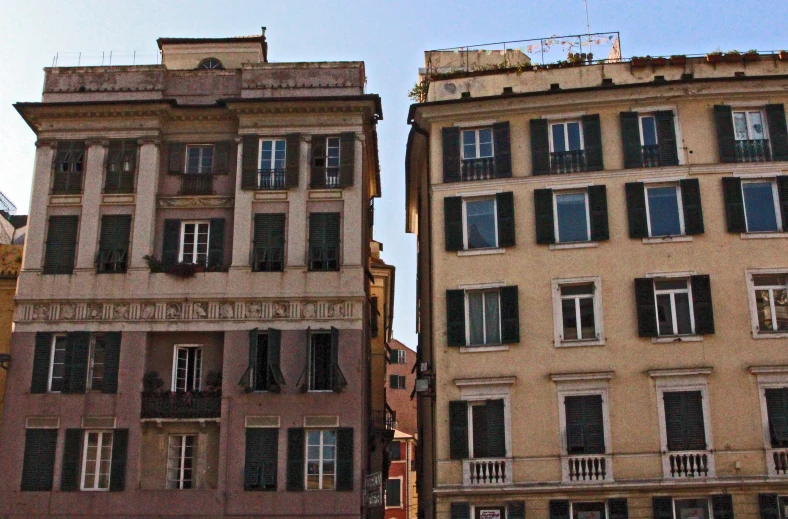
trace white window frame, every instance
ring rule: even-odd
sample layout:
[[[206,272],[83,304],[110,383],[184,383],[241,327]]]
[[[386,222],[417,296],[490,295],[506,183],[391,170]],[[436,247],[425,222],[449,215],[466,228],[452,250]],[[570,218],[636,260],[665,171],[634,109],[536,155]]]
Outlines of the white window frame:
[[[554,346],[559,347],[600,346],[605,344],[605,337],[602,298],[602,288],[601,277],[597,276],[590,277],[568,278],[552,279],[554,334]],[[561,288],[567,286],[572,286],[575,285],[593,285],[594,316],[596,332],[596,337],[592,339],[583,339],[567,340],[563,339],[563,320]]]
[[[764,234],[772,234],[785,232],[782,223],[782,214],[780,206],[779,193],[778,191],[776,177],[758,177],[752,178],[748,177],[741,179],[741,185],[742,205],[747,233]],[[774,231],[749,231],[749,223],[747,218],[746,199],[744,192],[744,188],[745,184],[758,183],[767,183],[771,183],[772,191],[772,199],[774,204],[777,229]]]
[[[657,141],[657,146],[659,143],[659,137],[656,124],[656,117],[655,112],[647,111],[649,112],[637,112],[638,118],[638,123],[641,147],[646,146],[644,141],[643,126],[643,119],[647,117],[651,117],[654,122],[655,137]]]
[[[388,502],[386,502],[385,509],[404,509],[406,504],[404,498],[404,485],[403,487],[404,478],[401,476],[397,476],[395,477],[389,477],[388,480],[390,481],[395,480],[399,480],[400,493],[399,491],[400,497],[400,504],[396,506],[389,506]],[[388,492],[386,488],[386,499],[388,496]]]
[[[394,350],[397,351],[397,364],[406,364],[407,352],[404,350]]]
[[[184,174],[199,175],[208,175],[212,174],[215,166],[215,144],[188,144],[186,147],[184,161]],[[212,152],[211,158],[212,156],[211,164],[208,171],[203,171],[201,165],[198,166],[198,171],[194,173],[189,173],[189,150],[197,148],[201,149],[199,156],[201,164],[205,148],[211,148]]]
[[[202,371],[203,373],[204,355],[204,345],[200,344],[176,344],[173,348],[173,359],[171,385],[171,391],[177,391],[178,372],[177,374],[178,366],[178,352],[180,349],[195,348],[200,351],[199,371],[194,374],[196,379],[198,380],[197,388],[193,389],[194,392],[201,390],[203,380]],[[188,388],[184,391],[192,391],[192,390]],[[187,362],[187,370],[188,368],[188,360]]]
[[[511,410],[510,401],[510,385],[515,382],[514,376],[488,379],[454,379],[455,384],[460,388],[460,399],[468,404],[468,440],[469,456],[473,457],[473,427],[471,406],[485,404],[490,400],[504,400],[504,417],[506,458],[512,458]]]
[[[197,453],[199,435],[191,433],[179,433],[168,435],[167,450],[167,472],[165,486],[168,490],[186,490],[196,488],[196,477],[197,472],[196,463],[198,458]],[[178,479],[174,481],[178,486],[174,488],[170,486],[169,474],[170,470],[170,453],[171,443],[173,438],[180,438],[180,454],[178,458]],[[187,489],[184,488],[184,481],[185,461],[187,458],[185,455],[185,442],[187,437],[194,437],[192,448],[191,486]]]
[[[390,373],[389,377],[397,377],[397,382],[396,386],[392,386],[391,383],[391,379],[389,379],[389,385],[391,389],[406,389],[406,377],[401,375],[391,374]],[[400,382],[402,382],[402,384],[400,387]]]
[[[484,294],[493,292],[497,293],[498,299],[498,319],[499,335],[502,339],[501,299],[500,294],[500,286],[490,287],[467,289],[464,292],[466,346],[482,348],[489,347],[501,346],[502,342],[493,343],[471,344],[471,323],[470,316],[469,293],[482,293],[483,311],[482,309],[483,317],[482,321],[483,325],[482,334],[486,342],[487,338],[486,322],[485,313],[486,301]]]
[[[271,171],[262,169],[262,164],[263,142],[272,142],[272,156],[271,161],[273,165],[279,159],[283,160],[286,167],[287,153],[287,142],[285,138],[267,137],[260,137],[258,145],[259,150],[258,153],[258,160],[257,164],[259,169],[262,171]],[[276,142],[282,142],[286,145],[282,157],[278,157],[276,150]]]
[[[552,120],[548,121],[548,132],[550,153],[556,153],[553,140],[553,134],[552,127],[555,125],[564,125],[564,143],[567,150],[564,152],[569,152],[569,140],[567,128],[567,124],[575,123],[579,124],[580,149],[575,151],[585,151],[585,147],[583,131],[583,123],[581,118],[568,118],[570,119],[558,120]]]
[[[85,491],[108,491],[110,487],[112,454],[114,446],[114,430],[93,430],[89,429],[83,431],[82,459],[81,463],[80,484],[80,490]],[[86,486],[87,472],[86,474],[87,464],[88,442],[91,434],[97,434],[98,438],[95,463],[96,473],[93,474],[94,482],[92,487]],[[97,485],[101,474],[101,464],[106,461],[109,462],[110,469],[107,475],[107,484],[106,488],[102,488]],[[102,455],[105,437],[108,433],[112,435],[110,448],[109,459],[104,461]]]
[[[691,279],[680,277],[653,277],[655,316],[658,332],[658,338],[673,337],[692,337],[697,335],[694,314],[694,307],[692,293]],[[688,297],[689,312],[691,329],[691,333],[681,335],[677,333],[677,319],[675,294],[686,293]],[[667,295],[670,294],[671,306],[671,316],[672,326],[674,334],[664,335],[659,334],[659,322],[658,295]],[[686,289],[667,289],[657,290],[656,283],[660,281],[677,281],[682,279],[686,284]]]
[[[204,225],[208,226],[208,233],[206,239],[206,257],[205,264],[207,265],[209,253],[210,253],[210,239],[211,235],[210,220],[183,220],[181,222],[179,251],[179,262],[184,263],[189,263],[200,264],[195,261],[198,254],[197,252],[199,231],[199,226]],[[185,261],[184,251],[185,231],[186,225],[190,224],[195,224],[195,234],[194,249],[191,255],[190,261]]]
[[[755,296],[755,290],[754,277],[766,275],[781,275],[785,276],[788,283],[788,268],[767,268],[765,269],[746,269],[745,275],[747,286],[749,307],[751,320],[751,331],[753,339],[765,339],[784,338],[788,337],[788,330],[778,331],[760,331],[759,326],[757,308],[757,302]]]
[[[304,489],[307,491],[332,490],[336,490],[337,478],[337,429],[324,429],[308,429],[305,434],[304,443],[305,447],[304,476]],[[318,484],[318,489],[309,489],[308,482],[309,477],[308,468],[310,460],[309,455],[309,432],[320,432],[319,454],[318,463],[319,463]],[[326,432],[334,432],[334,463],[333,484],[332,488],[326,489],[323,488],[324,464],[326,460],[323,456],[324,436]]]
[[[763,140],[769,140],[768,121],[764,108],[761,106],[737,106],[731,108],[731,120],[734,130],[734,141],[755,140],[759,139],[752,139],[750,135],[750,114],[753,112],[760,112],[763,129],[763,133],[764,137]],[[736,138],[735,123],[737,113],[744,113],[747,131],[747,139],[740,139]]]
[[[587,187],[582,189],[577,189],[553,191],[553,214],[555,241],[555,245],[577,244],[594,243],[591,238],[590,217],[590,205]],[[588,239],[581,241],[561,241],[559,232],[558,195],[584,194],[586,221],[586,228]]]
[[[785,451],[785,448],[773,448],[771,444],[771,434],[768,413],[768,408],[765,395],[766,389],[775,389],[788,388],[788,366],[783,365],[781,366],[754,366],[750,367],[750,371],[756,378],[757,382],[762,424],[763,443],[767,467],[768,476],[778,476],[775,466],[772,454],[775,451]]]
[[[86,386],[86,392],[101,392],[103,390],[94,390],[93,387],[94,372],[96,364],[95,358],[96,348],[96,341],[100,338],[104,340],[104,356],[105,354],[104,362],[101,363],[102,369],[106,369],[106,336],[103,334],[91,334],[89,355],[88,360],[88,372]],[[102,387],[103,389],[105,375],[106,374],[102,374]]]
[[[461,160],[491,159],[495,157],[495,147],[494,143],[495,139],[493,128],[490,126],[488,127],[464,128],[460,130],[461,136],[460,134]],[[480,145],[479,132],[482,130],[489,130],[491,135],[491,148],[492,154],[489,156],[480,157]],[[464,136],[466,132],[474,132],[475,156],[466,158],[465,153]]]
[[[694,496],[671,496],[672,506],[672,511],[675,519],[680,519],[676,512],[676,505],[677,501],[699,500],[707,502],[707,507],[709,519],[715,519],[712,505],[711,500],[709,496]]]
[[[47,383],[47,392],[52,393],[60,393],[63,391],[52,391],[52,380],[54,368],[54,364],[55,350],[58,338],[67,338],[67,334],[62,333],[60,334],[53,334],[52,341],[50,347],[49,365]],[[65,377],[61,377],[61,381],[63,381]],[[64,361],[65,359],[65,348],[64,350]]]
[[[644,190],[646,210],[646,217],[648,229],[648,234],[649,238],[663,239],[667,239],[679,236],[686,236],[685,220],[681,187],[679,183],[644,183]],[[650,207],[648,194],[648,190],[654,188],[665,188],[668,187],[674,187],[676,192],[680,230],[680,235],[668,235],[654,236],[651,229]]]
[[[487,251],[499,249],[498,238],[498,217],[497,196],[481,196],[477,197],[462,197],[462,215],[463,249],[465,251]],[[493,216],[495,229],[494,234],[494,246],[485,248],[478,248],[470,249],[468,243],[468,230],[467,207],[467,202],[476,202],[487,201],[492,200],[494,211]]]

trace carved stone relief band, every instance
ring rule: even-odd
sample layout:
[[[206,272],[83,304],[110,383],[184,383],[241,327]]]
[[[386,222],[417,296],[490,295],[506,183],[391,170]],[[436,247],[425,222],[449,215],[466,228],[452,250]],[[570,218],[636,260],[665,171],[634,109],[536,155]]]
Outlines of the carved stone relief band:
[[[173,197],[161,197],[157,198],[157,207],[162,208],[183,208],[202,207],[225,208],[230,208],[234,206],[234,197],[210,196],[177,196]]]

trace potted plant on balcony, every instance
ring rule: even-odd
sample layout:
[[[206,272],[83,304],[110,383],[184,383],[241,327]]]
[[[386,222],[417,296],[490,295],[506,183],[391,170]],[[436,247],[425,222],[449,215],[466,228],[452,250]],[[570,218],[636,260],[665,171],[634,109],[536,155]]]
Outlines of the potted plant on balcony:
[[[706,55],[707,61],[707,62],[712,63],[718,63],[722,62],[723,59],[723,55],[721,51],[717,50]]]
[[[672,55],[669,60],[671,65],[685,65],[687,60],[686,55]]]
[[[742,57],[745,62],[755,62],[760,61],[760,55],[757,50],[753,49],[752,49],[744,53]]]
[[[150,371],[144,374],[143,379],[143,392],[148,393],[152,393],[157,394],[162,392],[162,387],[164,386],[164,382],[159,375],[158,371]]]
[[[633,56],[631,59],[631,66],[635,68],[645,67],[648,66],[648,65],[650,58],[649,56],[643,57],[637,56]]]
[[[741,53],[737,50],[734,49],[729,51],[725,53],[724,57],[726,62],[731,63],[737,63],[741,61]]]
[[[668,59],[664,57],[655,57],[651,59],[651,65],[654,66],[666,66],[668,63]]]

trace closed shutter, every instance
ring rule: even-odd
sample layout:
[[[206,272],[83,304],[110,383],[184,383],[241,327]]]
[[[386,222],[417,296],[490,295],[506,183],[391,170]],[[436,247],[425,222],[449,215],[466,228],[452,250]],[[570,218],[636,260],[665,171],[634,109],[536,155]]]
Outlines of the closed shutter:
[[[447,251],[458,251],[464,248],[462,212],[462,197],[448,197],[444,199],[444,219],[445,247]]]
[[[588,186],[588,198],[590,217],[591,241],[604,241],[609,239],[608,211],[607,207],[606,186],[602,185]]]
[[[778,191],[778,195],[781,215],[782,217],[782,229],[784,232],[788,232],[788,176],[784,175],[776,176],[776,180]]]
[[[761,519],[780,519],[779,507],[779,503],[777,494],[759,494],[758,498],[760,514]]]
[[[168,174],[174,175],[183,174],[186,149],[186,145],[183,143],[169,143],[168,162]]]
[[[297,188],[299,184],[300,156],[300,134],[290,134],[286,136],[286,161],[285,184],[286,188]]]
[[[746,232],[746,224],[741,183],[741,179],[737,177],[722,177],[727,227],[728,232],[735,233],[741,233]]]
[[[310,164],[310,188],[324,188],[326,185],[326,141],[327,137],[324,135],[313,135],[311,138],[311,147],[310,151],[311,155]]]
[[[665,415],[668,450],[672,451],[693,450],[706,450],[705,433],[705,427],[703,418],[702,395],[700,391],[686,391],[684,392],[665,392],[663,396],[665,408]]]
[[[46,393],[48,388],[49,371],[51,360],[53,333],[37,332],[35,338],[34,354],[32,372],[31,388],[30,392],[35,394],[40,393]]]
[[[67,141],[59,143],[55,157],[54,171],[52,189],[52,194],[78,194],[82,193],[82,188],[83,174],[86,162],[85,159],[85,142]]]
[[[536,238],[537,244],[551,244],[555,243],[554,215],[553,210],[553,194],[551,189],[534,189],[536,229]]]
[[[448,346],[466,346],[465,323],[465,295],[464,290],[446,290],[446,297],[447,327],[447,340]]]
[[[773,448],[788,447],[788,388],[771,388],[765,390],[765,398],[767,406],[771,444]]]
[[[718,143],[720,162],[727,163],[736,162],[736,150],[734,132],[731,107],[724,105],[714,105],[714,114]]]
[[[310,270],[339,270],[339,228],[340,220],[339,213],[310,213],[309,246]]]
[[[126,272],[131,228],[131,215],[104,215],[101,221],[101,231],[99,243],[99,249],[96,260],[97,272]]]
[[[340,166],[339,181],[341,187],[345,187],[352,186],[354,182],[355,162],[355,151],[356,135],[352,132],[345,132],[340,134]]]
[[[85,393],[90,349],[90,332],[75,332],[68,334],[68,341],[65,353],[63,387],[63,393]]]
[[[468,434],[468,406],[466,401],[451,401],[449,404],[449,421],[450,443],[450,459],[465,459],[469,457]]]
[[[21,491],[51,491],[53,487],[53,481],[58,429],[26,429],[21,486]]]
[[[703,214],[699,184],[699,179],[682,179],[680,183],[685,230],[685,234],[690,235],[704,234],[704,225]]]
[[[61,480],[61,491],[75,491],[79,490],[80,459],[82,450],[83,436],[83,431],[80,429],[66,429],[62,463]]]
[[[337,431],[337,440],[336,455],[337,459],[336,466],[337,471],[336,482],[336,491],[352,491],[354,484],[354,432],[353,428],[339,428]]]
[[[284,264],[285,214],[256,214],[254,222],[254,245],[252,271],[283,271]]]
[[[656,111],[655,116],[656,127],[659,149],[660,166],[675,166],[679,164],[674,119],[674,115],[672,111]]]
[[[302,428],[288,428],[287,490],[288,491],[304,491],[304,461],[305,439],[305,430]]]
[[[211,173],[219,175],[224,175],[228,174],[230,167],[230,151],[231,147],[230,142],[223,141],[225,142],[219,142],[214,145],[213,169]]]
[[[637,278],[635,281],[635,291],[638,326],[638,333],[640,337],[658,337],[658,329],[656,315],[656,307],[653,282],[652,278]]]
[[[695,325],[695,333],[703,335],[715,333],[711,288],[710,287],[710,277],[707,275],[695,275],[691,277],[691,282],[693,306]]]
[[[111,461],[110,480],[109,491],[121,491],[125,490],[126,472],[128,444],[129,429],[115,429],[113,433],[112,456]]]
[[[600,118],[598,114],[584,115],[582,120],[584,143],[586,162],[586,171],[597,171],[603,169],[603,159]]]
[[[729,494],[720,494],[718,495],[712,495],[711,497],[713,514],[712,513],[714,519],[734,519],[732,496]]]
[[[463,503],[453,502],[450,506],[450,519],[471,519],[470,510],[470,505],[467,503]]]
[[[278,394],[281,390],[281,385],[285,385],[285,381],[281,371],[281,331],[276,329],[268,329],[267,360],[269,373],[267,379],[267,390]]]
[[[119,369],[120,351],[122,336],[121,332],[109,332],[105,334],[104,374],[103,379],[102,392],[106,394],[112,394],[117,393],[118,387],[118,375]]]
[[[106,170],[104,189],[104,193],[134,193],[134,178],[136,169],[137,149],[136,141],[131,140],[124,140],[120,141],[110,141]]]
[[[531,119],[530,124],[531,150],[532,160],[532,175],[550,175],[550,153],[548,127],[548,123],[546,119]]]
[[[512,175],[512,167],[510,137],[510,126],[508,121],[493,124],[495,169],[495,178],[510,178]]]
[[[277,486],[278,443],[279,428],[246,428],[246,435],[244,482],[244,490],[275,491]]]
[[[519,309],[518,286],[508,286],[500,288],[501,312],[501,342],[504,344],[515,344],[520,342],[519,317]],[[463,332],[464,330],[464,322],[463,324]]]
[[[225,218],[214,218],[210,220],[209,246],[208,255],[208,266],[212,268],[222,268],[224,261],[225,222]]]
[[[642,150],[640,137],[639,118],[637,112],[620,112],[620,119],[622,144],[624,155],[624,168],[639,168],[643,167]]]
[[[513,501],[508,503],[507,508],[507,515],[508,519],[525,519],[525,514],[526,506],[524,501]]]
[[[487,401],[486,405],[487,411],[487,425],[488,457],[506,457],[506,438],[504,412],[504,401],[501,399]]]
[[[460,131],[458,127],[443,127],[442,132],[443,160],[443,179],[444,183],[457,182],[461,181],[461,173]]]
[[[605,453],[604,431],[601,395],[587,395],[583,396],[565,396],[567,439],[567,446],[570,454],[601,454]]]
[[[568,500],[549,500],[549,519],[570,519],[570,505]]]
[[[671,497],[667,496],[654,496],[652,499],[653,519],[673,519],[673,502]]]
[[[258,173],[259,165],[258,161],[259,149],[259,140],[257,136],[251,135],[247,135],[242,138],[242,161],[241,184],[241,189],[246,190],[254,190],[258,189]]]
[[[497,216],[498,236],[498,247],[510,247],[516,245],[515,230],[515,224],[513,192],[503,192],[496,195]]]
[[[765,107],[766,116],[767,120],[772,151],[772,159],[776,161],[784,161],[788,160],[788,128],[786,124],[786,118],[783,104],[772,104]]]
[[[614,498],[608,500],[608,504],[609,516],[610,519],[628,519],[628,503],[626,498]]]
[[[46,251],[44,261],[43,274],[73,274],[79,217],[74,215],[67,216],[50,216],[47,234]]]
[[[625,184],[625,189],[628,215],[629,233],[630,238],[644,238],[648,237],[648,228],[645,193],[645,187],[643,183],[639,182],[635,182]]]
[[[165,219],[164,224],[162,258],[162,263],[165,265],[173,265],[179,262],[180,235],[181,229],[181,221],[177,219]]]

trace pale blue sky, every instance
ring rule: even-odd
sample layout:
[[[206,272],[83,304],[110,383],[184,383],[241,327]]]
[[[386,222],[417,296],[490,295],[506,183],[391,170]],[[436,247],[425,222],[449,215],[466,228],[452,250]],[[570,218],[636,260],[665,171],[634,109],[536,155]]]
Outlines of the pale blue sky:
[[[0,55],[6,64],[0,82],[0,155],[4,158],[0,176],[0,188],[25,214],[28,210],[34,151],[34,136],[11,106],[14,101],[39,101],[43,79],[42,68],[50,65],[56,52],[156,51],[156,37],[221,37],[259,33],[260,26],[268,26],[269,60],[275,61],[365,60],[370,92],[382,95],[384,120],[379,124],[383,198],[377,202],[375,238],[384,243],[384,260],[397,266],[395,337],[415,349],[415,236],[404,234],[404,159],[407,131],[408,90],[413,86],[425,50],[439,48],[585,32],[585,12],[582,0],[504,1],[419,1],[405,0],[385,2],[331,1],[238,1],[0,0]],[[788,21],[788,0],[762,0],[758,2],[670,0],[642,2],[619,0],[588,0],[591,31],[621,31],[623,56],[703,53],[714,49],[773,50],[788,47],[786,38],[780,36]]]

